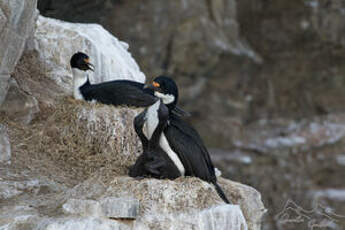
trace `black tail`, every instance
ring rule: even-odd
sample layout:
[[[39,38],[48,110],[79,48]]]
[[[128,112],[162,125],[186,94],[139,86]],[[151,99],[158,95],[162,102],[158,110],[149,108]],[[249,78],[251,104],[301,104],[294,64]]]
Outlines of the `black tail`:
[[[216,181],[213,181],[212,184],[214,185],[216,190],[218,194],[223,200],[225,203],[230,204],[231,204],[229,200],[227,198],[223,191]]]
[[[185,111],[179,107],[177,106],[176,105],[172,111],[172,113],[173,113],[179,117],[190,117],[191,115],[189,112]]]

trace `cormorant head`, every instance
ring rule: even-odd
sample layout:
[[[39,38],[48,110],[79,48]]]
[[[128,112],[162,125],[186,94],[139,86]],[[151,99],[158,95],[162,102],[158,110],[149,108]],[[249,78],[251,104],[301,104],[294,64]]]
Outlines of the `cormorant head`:
[[[72,69],[75,68],[79,69],[80,70],[85,71],[89,70],[94,71],[94,66],[89,61],[89,56],[84,53],[80,52],[76,52],[71,58],[70,63]]]
[[[177,103],[178,99],[178,90],[177,86],[175,82],[172,78],[164,76],[158,76],[153,80],[152,84],[148,86],[149,88],[153,89],[154,93],[155,96],[161,99],[163,103],[167,105],[169,109],[174,109]]]

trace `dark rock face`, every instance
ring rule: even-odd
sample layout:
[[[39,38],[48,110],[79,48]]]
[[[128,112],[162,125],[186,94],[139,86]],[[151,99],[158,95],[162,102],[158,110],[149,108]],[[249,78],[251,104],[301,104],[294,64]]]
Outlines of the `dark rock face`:
[[[209,134],[208,141],[211,145],[226,144],[222,134],[214,124],[220,120],[223,128],[232,129],[234,124],[250,122],[258,118],[285,117],[297,118],[343,110],[345,92],[342,90],[345,84],[344,77],[345,70],[342,65],[344,47],[343,1],[306,1],[298,0],[288,1],[220,0],[200,1],[194,0],[162,2],[157,0],[139,1],[87,1],[38,1],[39,9],[43,15],[75,22],[98,22],[121,39],[129,43],[134,56],[149,79],[159,74],[171,74],[176,78],[181,89],[181,104],[194,114],[193,123],[199,127],[204,134]]]
[[[246,183],[262,192],[265,205],[269,204],[268,214],[264,222],[265,229],[279,229],[290,230],[297,229],[306,230],[311,228],[330,229],[326,226],[333,226],[333,229],[342,229],[345,225],[345,192],[344,185],[345,169],[345,157],[344,153],[345,143],[345,114],[338,114],[318,117],[311,119],[298,121],[286,120],[275,120],[255,122],[246,128],[241,136],[233,137],[236,148],[230,151],[226,151],[219,149],[210,149],[214,162],[222,171],[224,176]]]

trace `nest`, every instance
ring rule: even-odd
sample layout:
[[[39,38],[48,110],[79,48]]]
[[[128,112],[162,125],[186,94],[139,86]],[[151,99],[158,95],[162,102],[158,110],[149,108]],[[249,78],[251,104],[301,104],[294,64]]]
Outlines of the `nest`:
[[[41,175],[53,177],[55,181],[72,186],[87,178],[100,169],[108,174],[109,177],[114,177],[122,175],[127,175],[128,167],[133,164],[140,153],[141,149],[141,145],[133,127],[133,119],[139,111],[125,107],[116,107],[81,101],[76,101],[69,97],[64,97],[58,102],[53,110],[42,111],[38,118],[33,121],[31,125],[24,127],[8,120],[4,119],[2,121],[8,125],[12,148],[12,161],[21,171],[24,167],[35,171]]]

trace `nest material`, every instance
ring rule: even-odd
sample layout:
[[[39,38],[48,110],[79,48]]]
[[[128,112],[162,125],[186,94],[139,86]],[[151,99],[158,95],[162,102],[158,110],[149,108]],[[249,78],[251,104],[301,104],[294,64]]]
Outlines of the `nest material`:
[[[2,120],[9,126],[13,155],[12,159],[24,168],[29,167],[43,175],[54,177],[54,180],[73,185],[87,178],[101,168],[114,177],[121,175],[126,175],[128,166],[132,165],[141,151],[141,145],[133,128],[133,120],[138,111],[133,109],[122,107],[116,108],[112,106],[107,106],[95,103],[91,103],[80,101],[65,97],[57,103],[55,110],[45,111],[51,114],[41,114],[31,125],[24,127],[13,122]],[[60,181],[57,177],[61,177]]]

